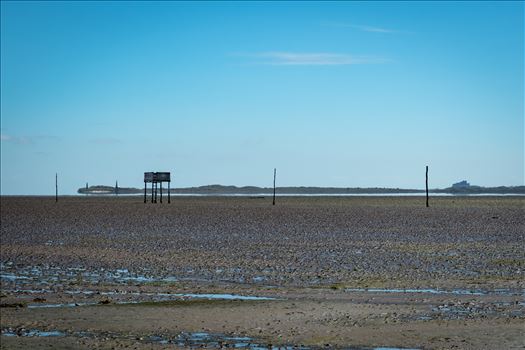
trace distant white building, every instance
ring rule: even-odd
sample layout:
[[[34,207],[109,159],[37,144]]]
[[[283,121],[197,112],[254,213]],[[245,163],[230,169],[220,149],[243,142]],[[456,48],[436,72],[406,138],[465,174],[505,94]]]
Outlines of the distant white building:
[[[457,189],[463,189],[468,188],[470,187],[470,183],[469,183],[465,180],[459,182],[458,183],[454,183],[452,186],[452,188]]]

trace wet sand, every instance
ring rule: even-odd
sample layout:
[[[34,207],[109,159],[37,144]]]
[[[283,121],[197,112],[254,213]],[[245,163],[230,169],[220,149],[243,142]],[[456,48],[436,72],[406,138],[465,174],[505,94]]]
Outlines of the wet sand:
[[[525,255],[523,248],[525,226],[523,197],[450,197],[432,198],[430,208],[425,208],[422,197],[283,197],[272,207],[270,198],[206,197],[172,197],[172,203],[143,204],[141,197],[66,197],[56,203],[50,197],[1,197],[1,307],[2,348],[51,347],[76,348],[111,347],[160,348],[233,345],[249,348],[284,346],[356,348],[392,347],[415,348],[523,348],[525,341],[524,279]],[[219,294],[268,297],[276,300],[237,300]],[[36,331],[61,332],[41,335]]]

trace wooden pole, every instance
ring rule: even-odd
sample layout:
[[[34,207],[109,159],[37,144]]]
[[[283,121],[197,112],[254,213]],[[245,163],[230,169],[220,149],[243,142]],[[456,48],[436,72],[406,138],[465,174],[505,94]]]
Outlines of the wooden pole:
[[[145,180],[144,182],[144,202],[145,204],[147,200],[146,193],[146,188],[147,184]]]
[[[429,207],[429,202],[428,185],[428,166],[426,166],[426,207]]]
[[[154,203],[154,182],[152,182],[151,193],[151,203]]]
[[[274,168],[274,172],[273,189],[273,200],[272,205],[275,205],[275,201],[276,187],[276,168]]]
[[[170,203],[170,181],[168,181],[168,203]]]
[[[160,203],[162,203],[162,180],[160,183]]]
[[[56,172],[55,181],[55,202],[58,202],[58,175]]]
[[[116,181],[115,190],[115,194],[118,195],[118,180]]]

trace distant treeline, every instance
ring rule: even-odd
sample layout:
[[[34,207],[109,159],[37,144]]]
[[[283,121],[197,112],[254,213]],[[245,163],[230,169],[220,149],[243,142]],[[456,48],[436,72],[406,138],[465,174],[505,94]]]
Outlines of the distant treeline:
[[[425,193],[425,190],[415,189],[385,188],[373,187],[375,188],[350,188],[328,187],[277,187],[275,191],[279,194],[324,194],[328,195],[333,194],[392,194]],[[246,186],[242,187],[217,185],[207,185],[198,187],[180,188],[171,189],[171,194],[183,194],[222,195],[228,195],[237,194],[242,195],[273,194],[273,188],[267,187]],[[428,191],[431,193],[473,194],[525,194],[525,186],[506,186],[492,187],[471,186],[464,188],[456,188],[432,189]],[[83,187],[78,189],[78,194],[117,194],[117,187],[98,185],[100,186],[91,186],[87,188]],[[118,194],[142,194],[144,189],[132,188],[118,187]],[[151,189],[146,190],[149,194]],[[165,188],[166,193],[168,188]]]

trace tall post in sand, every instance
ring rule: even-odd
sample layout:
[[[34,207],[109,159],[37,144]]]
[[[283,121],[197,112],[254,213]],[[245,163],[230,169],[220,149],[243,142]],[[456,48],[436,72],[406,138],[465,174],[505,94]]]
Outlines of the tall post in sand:
[[[276,168],[274,168],[274,172],[273,189],[273,200],[272,205],[275,205],[275,201],[276,187]]]
[[[147,184],[145,180],[144,182],[144,203],[146,203],[147,199],[147,197],[146,193],[147,187],[146,188]]]
[[[117,179],[115,186],[115,194],[118,195],[119,194],[118,191],[118,181]]]
[[[160,181],[160,203],[162,203],[162,181]]]
[[[168,203],[170,203],[170,181],[168,181]]]
[[[428,185],[428,166],[426,166],[426,207],[429,207],[429,202]]]
[[[58,202],[58,175],[56,172],[55,177],[55,202]]]

